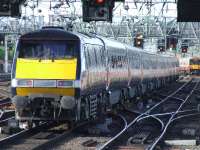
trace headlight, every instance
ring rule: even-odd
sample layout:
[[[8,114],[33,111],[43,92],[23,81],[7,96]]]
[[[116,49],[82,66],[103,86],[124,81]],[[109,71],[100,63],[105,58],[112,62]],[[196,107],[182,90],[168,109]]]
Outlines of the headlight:
[[[73,81],[59,80],[57,80],[57,87],[72,87],[73,85]]]
[[[12,79],[11,85],[13,86],[11,87],[55,87],[72,88],[79,88],[80,86],[80,81],[78,80],[35,80],[19,79]]]
[[[33,80],[17,80],[17,86],[20,87],[33,87]]]
[[[80,86],[80,81],[78,80],[71,81],[63,80],[57,80],[57,87],[68,87],[79,88]]]

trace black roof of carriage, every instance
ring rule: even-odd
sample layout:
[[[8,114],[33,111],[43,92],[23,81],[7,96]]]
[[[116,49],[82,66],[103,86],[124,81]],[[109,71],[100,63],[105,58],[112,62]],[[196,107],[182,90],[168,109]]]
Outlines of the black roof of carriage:
[[[48,27],[50,28],[45,27],[47,28],[44,28],[40,30],[38,30],[28,33],[25,34],[20,37],[21,40],[80,40],[78,36],[70,32],[64,30],[60,28]]]

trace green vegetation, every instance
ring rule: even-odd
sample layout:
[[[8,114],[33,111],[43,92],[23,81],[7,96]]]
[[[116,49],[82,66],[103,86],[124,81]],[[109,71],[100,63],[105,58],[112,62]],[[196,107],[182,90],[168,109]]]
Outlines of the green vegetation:
[[[14,48],[11,49],[13,50],[8,50],[8,59],[11,60],[13,59],[14,53]],[[0,60],[4,60],[4,55],[5,51],[4,53],[4,47],[2,46],[0,46]]]
[[[4,58],[4,47],[1,46],[0,49],[0,60],[3,60]]]

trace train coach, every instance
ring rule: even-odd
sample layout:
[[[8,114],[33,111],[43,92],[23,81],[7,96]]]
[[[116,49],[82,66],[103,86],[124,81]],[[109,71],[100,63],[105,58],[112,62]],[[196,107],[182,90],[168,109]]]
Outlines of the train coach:
[[[133,100],[126,101],[132,97],[139,96],[162,86],[166,83],[177,79],[178,75],[178,60],[174,57],[158,55],[112,40],[100,36],[69,32],[60,28],[50,27],[45,27],[43,29],[22,35],[19,39],[15,53],[12,69],[12,80],[11,84],[12,90],[12,101],[16,110],[16,119],[22,122],[31,122],[59,120],[79,121],[96,117],[97,114],[114,109],[116,105],[135,101]]]
[[[179,60],[179,68],[180,70],[179,69],[180,74],[181,74],[185,75],[190,74],[190,58],[188,57],[186,58],[181,58],[177,59]]]
[[[190,73],[194,75],[199,75],[200,73],[200,58],[198,57],[192,57],[194,58],[190,58],[189,62],[190,68]]]

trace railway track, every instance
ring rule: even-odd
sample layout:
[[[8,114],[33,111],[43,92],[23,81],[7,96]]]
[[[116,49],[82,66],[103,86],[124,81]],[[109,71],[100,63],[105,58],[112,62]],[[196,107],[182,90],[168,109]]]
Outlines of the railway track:
[[[6,118],[7,114],[11,113],[9,111],[12,111],[14,112],[14,107],[13,109],[12,103],[10,97],[11,96],[10,93],[9,89],[10,81],[6,81],[4,82],[0,82],[0,120],[5,119],[5,116]],[[2,119],[2,115],[4,116]],[[8,111],[6,110],[10,110]]]
[[[53,131],[46,127],[44,131],[42,128],[36,129],[38,130],[32,129],[32,131],[26,130],[20,132],[15,135],[13,135],[4,139],[0,143],[4,145],[3,149],[47,149],[52,147],[59,146],[60,141],[68,141],[65,148],[69,146],[68,148],[73,147],[74,150],[77,144],[79,149],[85,149],[86,147],[90,149],[123,149],[121,150],[146,149],[151,150],[155,149],[158,144],[161,145],[162,140],[164,136],[170,125],[179,120],[189,117],[200,115],[196,108],[190,108],[184,107],[189,100],[192,95],[197,91],[198,91],[197,87],[199,83],[195,83],[191,81],[180,86],[180,84],[176,87],[180,87],[175,92],[166,91],[159,94],[159,102],[158,102],[149,108],[145,110],[133,111],[127,108],[119,113],[119,117],[124,120],[119,123],[124,125],[116,133],[116,129],[113,133],[106,134],[107,138],[102,140],[98,139],[102,137],[100,133],[94,134],[87,133],[86,137],[81,131],[79,134],[78,128],[82,131],[83,127],[82,128],[77,127],[73,129],[66,129],[61,131],[55,130]],[[92,126],[84,126],[84,128],[89,128]],[[119,126],[114,124],[113,126]]]
[[[112,122],[116,122],[111,125],[115,126],[118,126],[118,130],[117,131],[115,127],[113,131],[111,126],[109,129],[107,129],[111,131],[105,131],[104,124],[103,131],[99,131],[103,128],[99,126],[101,126],[102,120],[97,120],[91,121],[89,124],[88,122],[86,123],[82,126],[82,125],[72,129],[72,130],[58,138],[52,141],[52,140],[47,143],[36,148],[37,150],[40,149],[40,150],[44,149],[48,149],[54,147],[54,149],[56,145],[58,145],[64,141],[68,141],[68,145],[64,147],[66,148],[64,149],[70,149],[73,147],[73,149],[83,149],[88,146],[92,146],[97,144],[95,140],[95,135],[101,134],[100,132],[106,133],[107,135],[111,134],[115,134],[121,130],[122,128],[126,128],[127,124],[127,118],[125,118],[129,115],[125,116],[124,114],[116,114],[118,115],[111,113],[113,114],[107,114],[105,118],[104,117],[105,121],[107,117],[109,118],[113,118]],[[76,146],[72,146],[75,144]],[[77,140],[78,138],[78,142]]]
[[[0,110],[0,121],[3,120],[8,119],[6,118],[14,117],[15,113],[15,111],[13,110],[3,110],[5,111]]]
[[[42,146],[46,145],[50,140],[54,140],[60,136],[60,135],[64,136],[62,135],[68,134],[69,130],[70,131],[68,126],[63,126],[59,128],[59,126],[63,125],[65,124],[55,124],[49,123],[51,124],[43,123],[42,125],[29,129],[23,130],[19,132],[12,135],[6,137],[0,140],[0,145],[2,145],[1,149],[38,149],[42,148]],[[67,125],[66,123],[65,125]]]
[[[1,86],[0,87],[0,98],[7,98],[11,96],[10,93],[9,89],[7,88],[9,87]]]
[[[10,81],[9,81],[0,81],[0,86],[3,86],[6,87],[4,86],[9,87],[11,83]]]
[[[116,132],[118,133],[109,134],[107,133],[100,134],[102,133],[98,133],[91,135],[92,134],[84,135],[79,135],[79,134],[73,137],[73,140],[70,140],[68,143],[68,140],[61,142],[62,144],[59,145],[59,144],[55,146],[55,149],[94,149],[99,148],[100,144],[101,145],[110,139],[114,136],[120,132]],[[140,115],[140,112],[135,109],[133,109],[137,111],[131,111],[127,109],[122,109],[118,110],[118,113],[123,116],[126,121],[127,124],[126,127],[119,131],[122,131],[126,129],[128,124],[135,118],[139,115]],[[173,87],[174,89],[172,89],[173,90],[177,88],[181,86],[184,83],[176,83]],[[165,93],[170,93],[171,90],[170,91],[168,90],[167,89]],[[108,124],[107,126],[104,126],[104,128],[107,128]],[[162,90],[163,92],[163,89]]]
[[[98,147],[99,150],[108,149],[117,149],[117,148],[121,149],[122,147],[126,149],[134,148],[138,144],[140,148],[145,149],[153,150],[156,146],[162,139],[166,132],[168,128],[172,123],[173,122],[179,119],[197,114],[198,114],[197,110],[193,109],[183,110],[181,110],[183,106],[189,99],[194,92],[199,82],[195,83],[192,81],[186,83],[179,88],[174,92],[173,93],[168,95],[164,98],[159,102],[146,111],[137,114],[139,115],[127,125],[126,129],[124,129],[115,136],[109,140],[104,144],[102,146]],[[154,129],[151,127],[154,126]],[[146,142],[149,144],[143,144],[146,143]],[[142,143],[143,145],[141,146]]]
[[[10,107],[12,105],[10,97],[11,96],[10,93],[9,89],[10,81],[5,81],[7,82],[0,82],[0,109],[2,109],[6,107],[6,106]]]
[[[0,109],[6,108],[6,105],[8,107],[12,105],[11,99],[9,98],[3,98],[1,99],[0,100]]]
[[[84,122],[77,125],[72,128],[65,123],[66,124],[61,124],[53,126],[48,124],[46,125],[39,126],[29,130],[24,130],[12,135],[0,140],[0,145],[4,146],[0,148],[3,149],[32,149],[36,150],[41,149],[47,149],[52,147],[56,145],[54,144],[59,142],[65,139],[72,140],[77,137],[81,137],[83,129],[87,129],[92,128],[93,125],[96,125],[96,123],[93,123],[93,121],[89,122]],[[119,115],[115,116],[115,114],[109,114],[109,116],[113,116],[118,117],[118,121],[120,118],[120,125],[124,124],[122,125],[124,129],[127,125],[127,123],[125,118],[123,115]],[[2,124],[6,122],[6,120],[1,122],[3,123]],[[78,132],[81,131],[81,133]],[[114,131],[117,132],[119,131]]]
[[[109,138],[111,136],[113,136],[121,130],[127,127],[128,122],[126,121],[130,119],[130,112],[125,112],[127,113],[119,114],[120,115],[112,114],[112,115],[107,114],[107,115],[102,121],[102,116],[101,119],[93,124],[89,124],[87,127],[76,130],[70,134],[70,136],[62,141],[56,144],[54,144],[53,149],[94,149],[99,143],[104,142],[105,142],[104,139],[101,139],[101,135],[105,135]],[[111,115],[112,117],[112,122],[110,119]],[[110,121],[105,121],[108,120]]]

